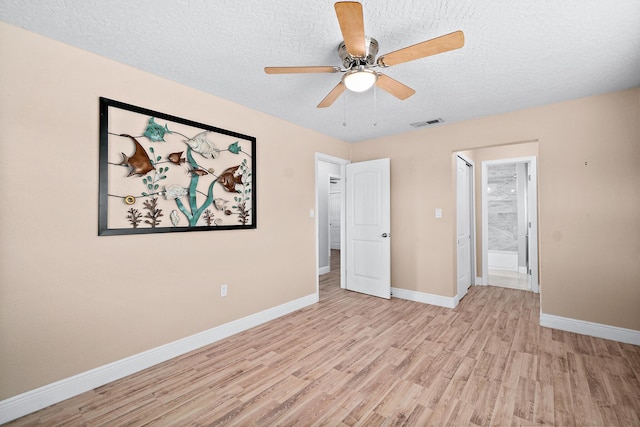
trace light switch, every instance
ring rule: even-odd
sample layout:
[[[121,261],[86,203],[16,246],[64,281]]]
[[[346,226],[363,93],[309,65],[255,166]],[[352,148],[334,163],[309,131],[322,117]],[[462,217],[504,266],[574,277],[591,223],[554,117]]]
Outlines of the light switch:
[[[440,219],[442,218],[442,209],[440,208],[436,208],[435,211],[435,218]]]

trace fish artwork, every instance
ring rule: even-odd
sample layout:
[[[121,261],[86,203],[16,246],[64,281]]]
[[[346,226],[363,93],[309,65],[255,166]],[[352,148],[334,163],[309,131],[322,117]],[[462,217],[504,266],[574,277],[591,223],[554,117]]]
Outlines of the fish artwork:
[[[211,132],[205,131],[198,134],[194,137],[190,139],[182,141],[190,146],[192,150],[200,154],[204,157],[214,159],[218,157],[220,151],[213,142],[208,140],[207,135]]]
[[[221,211],[225,210],[228,202],[229,201],[221,198],[218,198],[213,200],[213,205],[216,210]]]
[[[181,151],[182,152],[177,152],[169,154],[168,159],[171,162],[177,165],[179,165],[186,162],[186,159],[181,157],[183,152]]]
[[[228,168],[218,177],[218,182],[224,187],[226,191],[234,193],[237,192],[235,186],[242,183],[242,176],[234,176],[240,165]]]
[[[189,169],[191,170],[187,171],[193,175],[202,176],[209,174],[209,172],[203,169],[195,168],[193,169]]]
[[[188,194],[188,190],[180,185],[176,184],[174,184],[165,187],[164,195],[166,199],[176,199],[183,196],[187,196]]]
[[[163,127],[155,122],[154,117],[151,117],[148,122],[146,129],[143,135],[148,138],[153,142],[164,141],[164,137],[165,133],[171,134],[172,132],[168,129],[167,124]]]
[[[120,165],[130,166],[131,170],[127,176],[138,175],[142,176],[155,169],[150,159],[145,150],[137,140],[133,136],[126,134],[121,134],[119,136],[128,137],[135,143],[135,153],[130,157],[121,152],[123,158]]]

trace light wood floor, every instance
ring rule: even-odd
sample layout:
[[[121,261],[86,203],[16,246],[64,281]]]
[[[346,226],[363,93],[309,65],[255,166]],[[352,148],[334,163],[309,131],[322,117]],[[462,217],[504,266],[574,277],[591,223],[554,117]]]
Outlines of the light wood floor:
[[[27,416],[10,424],[19,426],[40,425],[228,425],[232,426],[381,425],[534,425],[625,426],[640,425],[640,347],[539,327],[539,297],[529,292],[495,287],[473,287],[455,310],[395,299],[385,300],[338,289],[336,273],[321,276],[321,301],[317,304]]]

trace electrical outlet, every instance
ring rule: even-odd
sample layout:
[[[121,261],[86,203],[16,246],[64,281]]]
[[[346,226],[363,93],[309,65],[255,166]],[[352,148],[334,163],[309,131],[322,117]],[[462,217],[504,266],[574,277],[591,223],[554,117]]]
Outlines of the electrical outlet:
[[[228,288],[227,284],[222,284],[220,287],[220,296],[223,297],[227,296],[227,292]]]

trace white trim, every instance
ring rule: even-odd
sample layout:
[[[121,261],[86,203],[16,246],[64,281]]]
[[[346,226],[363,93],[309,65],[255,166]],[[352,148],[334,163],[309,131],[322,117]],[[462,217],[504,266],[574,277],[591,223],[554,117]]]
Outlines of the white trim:
[[[114,362],[55,382],[4,400],[0,401],[0,425],[103,385],[210,344],[318,302],[318,294],[311,294],[306,296],[216,327]]]
[[[484,277],[476,277],[475,280],[475,285],[478,286],[486,286],[486,283],[484,283],[483,278]]]
[[[548,314],[540,313],[540,326],[601,338],[636,345],[640,345],[640,331],[590,322]]]
[[[326,266],[318,269],[318,275],[321,275],[326,274],[330,272],[330,266]]]
[[[392,287],[391,289],[392,297],[423,303],[444,307],[449,308],[455,308],[458,303],[457,297],[448,297],[432,294]]]

